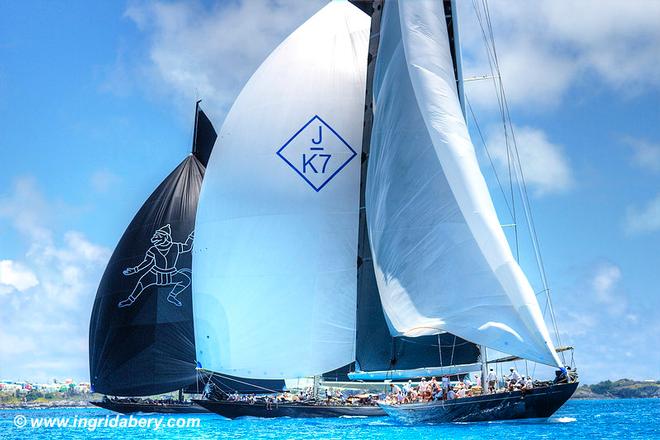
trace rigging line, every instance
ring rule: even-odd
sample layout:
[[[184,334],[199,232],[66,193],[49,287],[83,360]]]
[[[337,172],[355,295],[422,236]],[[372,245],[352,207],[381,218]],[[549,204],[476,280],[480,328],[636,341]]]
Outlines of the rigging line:
[[[532,242],[539,271],[545,292],[550,311],[551,318],[556,335],[558,345],[562,345],[559,333],[549,288],[545,267],[540,249],[540,245],[536,228],[532,213],[525,179],[516,138],[512,125],[511,127],[512,137],[515,156],[517,164],[517,172],[519,175],[521,183],[519,186],[527,223],[532,237]],[[505,96],[505,103],[506,113],[509,120],[509,124],[511,124],[510,112]],[[561,358],[565,360],[563,354]],[[503,88],[503,84],[499,86]]]
[[[503,92],[494,77],[498,76],[501,82],[501,73],[499,69],[497,54],[494,47],[494,41],[492,37],[492,30],[487,34],[484,24],[485,19],[482,15],[481,9],[476,0],[472,0],[473,8],[479,24],[486,51],[491,77],[493,80],[493,86],[499,109],[507,154],[507,164],[509,179],[511,198],[511,206],[509,209],[513,218],[514,228],[514,240],[516,252],[516,260],[519,261],[519,244],[517,224],[515,209],[515,200],[513,188],[512,173],[512,163],[510,150],[509,133],[506,120],[503,101]],[[487,6],[482,2],[482,6],[485,15],[487,11]]]
[[[490,53],[492,51],[493,64],[497,75],[497,80],[493,72],[493,82],[500,110],[500,114],[502,118],[507,156],[507,161],[509,176],[509,185],[512,209],[513,223],[517,226],[514,226],[514,237],[516,261],[520,263],[520,250],[516,211],[514,189],[515,165],[511,148],[509,136],[509,130],[513,136],[513,128],[509,119],[510,130],[507,126],[507,120],[505,112],[505,106],[506,98],[502,83],[501,73],[499,65],[499,58],[497,53],[487,0],[482,0],[482,4],[486,25],[486,29],[483,29],[483,24],[481,23],[482,29],[482,33],[486,34],[487,29],[487,37],[483,36]]]
[[[437,336],[438,340],[439,352],[440,365],[441,367],[444,366],[442,356],[442,347],[441,342],[440,340],[441,336],[439,333]]]
[[[515,252],[516,260],[519,264],[520,262],[519,247],[518,236],[517,219],[515,207],[514,187],[513,183],[512,172],[512,165],[513,161],[511,149],[507,141],[506,147],[509,177],[510,196],[511,196],[513,215],[512,213],[514,228],[514,234]]]
[[[213,373],[212,373],[208,375],[208,379],[205,383],[205,387],[210,384],[211,387],[216,387],[215,383],[213,381]],[[233,388],[226,384],[222,384],[226,387],[233,393],[237,393],[237,390]],[[221,388],[217,387],[221,393],[225,395],[229,395],[229,393],[228,393]]]
[[[491,75],[493,78],[493,85],[502,118],[503,127],[504,131],[505,141],[508,147],[508,131],[506,121],[504,114],[504,108],[503,104],[504,96],[502,89],[497,86],[498,82],[495,79],[495,72],[497,72],[497,77],[501,82],[501,73],[499,67],[499,59],[495,47],[492,29],[490,25],[490,14],[486,3],[482,0],[482,7],[484,11],[484,17],[481,16],[481,12],[478,13],[479,22],[485,44],[489,58],[489,64],[491,71]],[[486,28],[484,28],[484,20],[486,23]],[[485,31],[487,27],[488,32]]]
[[[468,106],[468,108],[477,131],[485,150],[499,187],[510,215],[513,217],[513,214],[506,195],[505,191],[498,174],[491,155],[473,110],[471,104],[469,100],[466,95],[465,100]]]
[[[267,391],[270,393],[278,393],[278,391],[274,390],[255,384],[239,380],[237,379],[239,378],[225,376],[219,373],[213,373],[216,375],[221,378],[224,378],[231,381],[237,382],[241,384],[247,385],[260,389]],[[229,387],[226,383],[225,385]]]
[[[544,287],[547,292],[547,304],[549,305],[551,318],[558,344],[562,346],[558,328],[556,318],[548,285],[547,278],[540,250],[540,246],[534,223],[523,171],[516,139],[511,120],[508,102],[504,90],[494,39],[488,4],[488,0],[481,0],[484,7],[487,24],[491,40],[496,69],[498,74],[498,80],[503,99],[503,106],[511,131],[512,141],[521,181],[519,188],[528,227],[532,236],[532,241],[539,270]],[[565,363],[565,355],[561,353],[563,362]]]

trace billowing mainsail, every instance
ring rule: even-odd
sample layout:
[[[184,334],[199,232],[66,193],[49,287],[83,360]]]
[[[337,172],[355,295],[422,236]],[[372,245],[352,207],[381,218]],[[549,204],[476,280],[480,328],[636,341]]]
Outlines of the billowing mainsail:
[[[197,105],[193,153],[181,162],[150,196],[135,216],[119,241],[106,268],[98,289],[91,318],[89,346],[91,384],[95,392],[124,396],[152,395],[182,388],[196,383],[196,371],[191,294],[191,254],[194,237],[194,224],[198,198],[205,169],[204,162],[210,153],[217,137],[210,121]]]
[[[443,3],[429,0],[410,2],[393,0],[385,2],[381,26],[379,50],[374,81],[375,116],[371,141],[366,193],[366,215],[376,277],[382,303],[392,334],[410,336],[431,335],[447,331],[478,344],[550,365],[560,365],[533,290],[513,256],[503,233],[471,143],[457,95]]]
[[[354,360],[358,197],[363,108],[369,17],[347,2],[331,2],[290,35],[257,70],[237,98],[220,131],[223,148],[212,155],[202,191],[196,224],[197,243],[194,260],[194,303],[197,358],[204,369],[246,378],[292,378],[320,374],[350,363]]]

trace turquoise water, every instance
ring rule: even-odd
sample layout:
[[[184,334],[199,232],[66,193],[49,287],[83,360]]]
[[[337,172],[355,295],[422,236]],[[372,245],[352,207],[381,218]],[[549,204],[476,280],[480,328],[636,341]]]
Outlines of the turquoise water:
[[[71,420],[85,417],[130,422],[126,415],[116,420],[113,412],[97,409],[0,410],[0,438],[5,439],[35,438],[40,439],[100,438],[109,439],[213,439],[217,438],[228,439],[244,438],[255,439],[380,439],[500,439],[504,440],[525,439],[614,439],[623,440],[660,438],[660,399],[630,400],[570,401],[549,420],[541,422],[501,422],[423,426],[401,426],[386,418],[366,419],[328,419],[306,420],[284,419],[246,419],[230,421],[211,414],[191,415],[181,419],[171,416],[147,415],[134,417],[133,423],[151,423],[152,428],[127,427],[121,428],[100,427],[93,430],[89,428],[31,428],[32,421],[40,417],[67,417]],[[194,423],[185,418],[199,418],[199,427],[191,428],[161,427],[157,430],[153,429],[154,424],[161,419],[163,423]],[[19,425],[24,419],[28,426],[21,428],[14,427],[14,420],[18,415]]]

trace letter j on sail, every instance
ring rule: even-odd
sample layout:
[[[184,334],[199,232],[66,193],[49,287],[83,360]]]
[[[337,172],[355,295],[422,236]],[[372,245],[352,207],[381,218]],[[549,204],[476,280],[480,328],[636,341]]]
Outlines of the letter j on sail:
[[[355,150],[329,125],[317,115],[316,115],[305,124],[277,151],[277,155],[283,160],[317,192],[328,184],[357,154]]]

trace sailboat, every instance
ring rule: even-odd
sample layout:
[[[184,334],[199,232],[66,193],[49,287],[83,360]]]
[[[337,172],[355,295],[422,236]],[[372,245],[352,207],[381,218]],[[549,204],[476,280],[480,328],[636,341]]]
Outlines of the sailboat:
[[[192,280],[191,259],[194,237],[194,224],[199,193],[206,166],[217,137],[214,127],[197,101],[196,105],[192,152],[164,179],[139,210],[120,239],[109,261],[99,285],[90,321],[89,352],[91,386],[94,392],[107,395],[102,401],[92,403],[101,407],[124,413],[135,412],[204,412],[203,408],[183,399],[183,393],[201,393],[195,360],[195,346],[190,285]],[[178,399],[141,399],[137,398],[179,391]]]
[[[363,146],[369,156],[364,193],[366,219],[362,233],[360,258],[373,264],[363,264],[366,288],[358,291],[358,301],[380,303],[390,334],[416,338],[452,333],[479,346],[482,384],[486,378],[487,349],[494,349],[524,359],[558,368],[563,367],[544,321],[536,295],[509,247],[478,164],[465,119],[455,2],[387,0],[375,8],[378,38],[378,51],[370,96],[374,109],[370,135]],[[463,422],[550,417],[577,389],[577,381],[496,394],[483,394],[461,399],[402,404],[380,404],[389,415],[403,422]],[[370,357],[358,344],[357,360],[362,369],[361,356]],[[369,377],[369,372],[357,372],[352,378]],[[358,321],[358,342],[362,327]],[[373,315],[362,317],[368,323]]]
[[[562,367],[532,287],[512,254],[480,170],[464,119],[455,2],[379,0],[329,3],[278,46],[247,83],[231,109],[220,132],[224,148],[212,155],[200,197],[196,226],[197,242],[193,262],[195,277],[193,285],[196,348],[201,370],[218,376],[229,375],[250,380],[311,377],[345,370],[350,381],[392,381],[441,375],[461,377],[470,372],[486,372],[488,348],[553,367]],[[382,410],[399,420],[440,422],[549,417],[571,396],[578,384],[574,381],[528,391],[477,396],[460,400],[401,405],[381,405]],[[322,417],[359,414],[361,406],[311,403],[274,405],[205,400],[197,403],[223,416]]]

